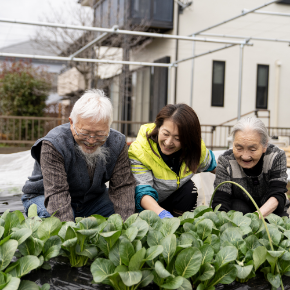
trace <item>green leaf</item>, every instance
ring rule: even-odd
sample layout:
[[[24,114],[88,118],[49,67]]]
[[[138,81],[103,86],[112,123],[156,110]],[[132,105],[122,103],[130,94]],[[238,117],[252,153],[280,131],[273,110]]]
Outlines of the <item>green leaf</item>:
[[[141,270],[142,265],[144,264],[144,260],[143,260],[145,256],[146,251],[145,248],[141,248],[139,251],[134,254],[130,260],[129,265],[129,271],[136,271]]]
[[[108,218],[107,222],[113,224],[114,228],[114,230],[118,231],[121,230],[122,230],[123,226],[123,221],[120,215],[118,214],[114,214],[112,215]]]
[[[77,225],[73,222],[67,222],[63,225],[62,226],[59,232],[58,231],[58,235],[62,240],[63,241],[64,241],[66,236],[66,233],[69,227],[73,228]]]
[[[37,217],[33,217],[35,218],[26,218],[21,224],[21,228],[27,228],[31,230],[34,236],[34,232],[35,233],[42,222],[41,218]]]
[[[51,217],[44,219],[44,220],[39,227],[37,231],[38,238],[44,241],[48,240],[51,237],[49,236],[57,235],[62,226],[62,225],[59,219],[55,217]]]
[[[77,243],[77,237],[71,239],[69,239],[64,242],[63,242],[61,247],[64,248],[70,249],[71,248],[75,247],[75,246]]]
[[[156,261],[155,266],[155,270],[159,277],[164,278],[168,278],[166,277],[172,276],[164,267],[164,266],[160,261]]]
[[[4,290],[23,290],[25,289],[18,288],[20,283],[20,279],[16,277],[11,277],[10,281],[8,283],[3,289]],[[31,290],[33,289],[28,289]]]
[[[219,209],[221,206],[221,204],[220,204],[216,206],[214,210],[214,213],[216,213]]]
[[[258,239],[255,235],[252,235],[248,236],[245,240],[246,244],[248,248],[248,249],[252,249],[253,250],[259,246],[261,246],[261,244],[260,244]]]
[[[225,241],[227,241],[233,244],[234,244],[238,241],[243,240],[242,235],[242,233],[240,229],[238,228],[234,228],[230,227],[232,228],[228,228],[221,234],[221,238],[220,236],[222,242]]]
[[[212,208],[211,208],[207,206],[198,206],[194,211],[194,217],[197,218],[203,215],[204,213],[209,212],[213,212]]]
[[[109,254],[109,258],[113,263],[116,266],[121,265],[121,260],[119,248],[120,242],[120,240],[118,240],[110,250]]]
[[[30,229],[23,228],[21,229],[20,229],[12,233],[11,238],[12,239],[17,240],[18,244],[19,245],[25,241],[28,237],[32,235],[32,230]]]
[[[279,216],[272,213],[268,215],[265,219],[267,219],[271,225],[272,224],[278,225],[284,227],[284,223],[283,219]]]
[[[15,263],[16,267],[15,267],[8,273],[14,277],[22,278],[21,277],[27,274],[31,271],[35,269],[39,266],[39,259],[35,256],[29,255],[21,258],[16,262]],[[13,263],[9,266],[13,266],[14,263]],[[7,271],[9,270],[8,268]]]
[[[280,259],[279,264],[281,268],[281,274],[284,275],[288,272],[290,272],[290,262],[285,260],[281,260]]]
[[[176,236],[173,234],[171,234],[162,239],[161,244],[162,245],[164,249],[162,254],[168,266],[171,260],[174,256],[176,249]]]
[[[217,271],[213,279],[208,286],[208,287],[213,286],[219,283],[222,284],[228,284],[232,283],[235,279],[237,275],[237,270],[234,264],[228,264],[223,267],[217,270]]]
[[[38,290],[41,288],[34,282],[26,280],[22,280],[18,289],[19,290]]]
[[[96,257],[98,253],[98,249],[94,246],[93,245],[89,246],[84,246],[86,247],[82,250],[84,251],[78,252],[78,251],[76,252],[77,254],[78,255],[87,257],[92,260]]]
[[[136,220],[138,216],[138,213],[136,213],[134,214],[127,218],[127,219],[124,223],[124,229],[126,229],[130,227]]]
[[[28,218],[39,216],[37,214],[37,205],[35,204],[33,204],[29,207],[28,212]]]
[[[145,260],[148,261],[152,260],[162,253],[164,249],[163,250],[163,246],[159,245],[155,246],[154,246],[147,249],[146,254]]]
[[[116,243],[119,238],[121,234],[121,231],[119,230],[120,231],[114,232],[100,233],[100,235],[102,235],[107,242],[108,244],[109,249],[111,249],[115,243]],[[112,235],[110,234],[113,233]]]
[[[278,230],[276,225],[269,224],[267,225],[269,232],[270,236],[274,245],[278,246],[282,237],[282,233]],[[268,240],[268,236],[265,229],[264,231],[263,229],[263,238],[267,240]]]
[[[250,225],[252,221],[249,217],[243,216],[242,213],[238,212],[235,212],[232,217],[232,221],[239,227],[246,226],[250,226]]]
[[[0,226],[0,239],[1,239],[4,233],[4,227],[2,226]]]
[[[238,253],[238,251],[236,247],[232,246],[226,246],[219,251],[216,257],[216,263],[215,268],[218,269],[235,260],[236,260]]]
[[[44,253],[44,259],[45,261],[49,261],[50,259],[58,256],[61,248],[59,245],[55,245],[51,247]]]
[[[147,242],[150,247],[158,245],[160,245],[161,241],[164,237],[163,236],[159,231],[153,230],[149,230],[147,237]]]
[[[96,220],[98,225],[102,224],[102,223],[106,222],[107,219],[104,217],[100,215],[95,214],[91,216],[94,217]]]
[[[140,240],[134,240],[136,241],[132,241],[134,242],[132,243],[134,247],[135,251],[136,252],[137,252],[142,248],[142,244]]]
[[[197,228],[197,232],[201,240],[203,240],[208,236],[210,235],[212,231],[213,223],[210,219],[204,219],[204,220],[199,223],[198,222]]]
[[[43,249],[43,253],[47,252],[48,251],[50,247],[54,246],[58,246],[60,247],[62,243],[60,237],[56,236],[53,236],[49,238],[45,243]]]
[[[122,263],[126,265],[127,266],[129,266],[129,262],[131,258],[134,254],[135,253],[134,248],[131,242],[125,238],[121,240],[119,247],[120,255]]]
[[[125,231],[125,235],[130,242],[133,242],[136,237],[138,233],[138,229],[135,227],[130,227]]]
[[[193,289],[191,284],[190,281],[184,278],[183,277],[183,281],[182,285],[176,290],[191,290]]]
[[[82,230],[86,229],[85,230],[93,229],[97,227],[98,225],[96,218],[91,216],[91,217],[86,218],[82,218],[80,222],[79,223],[80,229]]]
[[[202,259],[202,255],[199,249],[195,248],[188,248],[183,250],[178,254],[178,255],[175,262],[175,267],[177,272],[179,276],[181,276],[185,278],[189,278],[194,275],[199,271],[201,265]]]
[[[15,240],[9,240],[0,246],[0,269],[1,271],[5,269],[10,263],[18,246],[18,242]]]
[[[237,269],[237,278],[241,279],[242,280],[246,279],[250,274],[253,268],[253,265],[243,266],[235,265],[235,266]]]
[[[12,233],[12,228],[16,227],[20,224],[18,216],[12,212],[9,212],[6,216],[5,220],[4,229],[4,238]]]
[[[93,280],[97,283],[99,283],[106,279],[109,276],[114,273],[115,267],[113,263],[109,260],[101,258],[98,258],[92,263],[91,268],[90,267],[93,276]]]
[[[202,259],[201,264],[207,263],[211,263],[212,260],[214,255],[214,251],[211,245],[208,245],[206,244],[201,247],[200,247],[199,251],[200,250],[202,255]]]
[[[159,230],[162,225],[162,221],[158,215],[154,212],[150,210],[143,210],[139,215],[139,217],[148,223],[151,229],[155,230]]]
[[[201,281],[206,281],[212,278],[215,273],[215,268],[209,263],[205,263],[201,266],[200,270],[200,274],[198,278]]]
[[[162,225],[160,229],[161,234],[165,237],[171,234],[175,233],[180,224],[180,220],[177,218],[171,218],[169,219],[162,219]]]
[[[267,278],[271,285],[276,288],[280,287],[281,281],[279,274],[275,275],[271,273],[268,273],[267,276]]]
[[[131,226],[136,227],[137,227],[138,231],[138,233],[136,237],[136,239],[140,240],[141,239],[146,235],[149,229],[149,226],[147,222],[138,217],[135,221]]]
[[[127,272],[119,272],[119,274],[124,284],[129,287],[133,285],[135,285],[141,281],[142,277],[142,272],[140,271],[129,271]]]
[[[256,248],[255,248],[253,252],[253,257],[255,272],[259,267],[260,265],[266,261],[267,251],[267,250],[264,246],[260,246]]]
[[[172,278],[174,277],[170,277],[166,279],[165,284],[161,285],[162,288],[169,289],[178,289],[183,283],[183,279],[182,277],[178,277]]]
[[[43,248],[44,244],[43,241],[40,240],[31,236],[30,236],[21,244],[20,244],[18,248],[21,253],[24,257],[26,255],[31,255],[38,256],[41,252]]]
[[[154,276],[151,271],[147,270],[143,270],[145,271],[142,271],[142,277],[140,282],[139,283],[138,288],[143,288],[150,284],[153,281],[154,277]]]
[[[220,249],[220,239],[214,234],[212,234],[211,237],[211,244],[210,244],[213,248],[215,253],[219,253],[218,252]]]

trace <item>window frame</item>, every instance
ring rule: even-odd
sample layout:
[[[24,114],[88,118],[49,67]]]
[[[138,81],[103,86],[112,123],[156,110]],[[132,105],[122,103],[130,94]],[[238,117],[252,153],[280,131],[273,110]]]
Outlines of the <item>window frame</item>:
[[[256,86],[256,99],[255,108],[258,109],[268,109],[268,105],[269,91],[269,76],[270,66],[265,64],[257,64],[257,69]],[[259,108],[257,103],[258,99],[258,81],[259,67],[266,67],[267,69],[267,78],[266,95],[266,103],[265,107],[259,106]]]
[[[211,97],[211,107],[224,107],[225,89],[225,77],[226,61],[217,60],[213,60],[212,65],[212,86]],[[214,65],[215,63],[219,63],[223,64],[223,95],[222,104],[216,105],[218,104],[214,104],[213,99],[214,101]]]

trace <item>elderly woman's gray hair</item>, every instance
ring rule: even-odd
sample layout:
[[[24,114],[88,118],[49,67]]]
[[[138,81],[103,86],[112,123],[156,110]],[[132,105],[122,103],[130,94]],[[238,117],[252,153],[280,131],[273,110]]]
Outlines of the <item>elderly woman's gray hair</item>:
[[[103,91],[98,89],[94,89],[90,90],[87,90],[83,96],[75,103],[70,115],[73,122],[77,122],[77,118],[80,117],[85,119],[93,117],[97,123],[101,120],[107,121],[110,127],[113,120],[112,114],[113,110],[112,105],[110,99],[106,97]]]
[[[231,134],[233,138],[234,141],[235,137],[235,134],[239,131],[251,130],[255,131],[260,134],[261,138],[261,144],[265,147],[267,147],[268,142],[269,138],[268,132],[266,127],[264,123],[259,119],[255,117],[246,117],[248,118],[243,118],[240,120],[233,126]]]

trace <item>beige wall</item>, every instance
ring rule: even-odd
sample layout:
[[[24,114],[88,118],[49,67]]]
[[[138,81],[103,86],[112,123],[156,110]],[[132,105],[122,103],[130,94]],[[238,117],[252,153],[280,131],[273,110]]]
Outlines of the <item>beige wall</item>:
[[[195,59],[194,64],[194,79],[193,107],[196,111],[202,124],[218,124],[237,116],[238,87],[239,75],[239,45],[228,49]],[[290,127],[290,118],[289,114],[290,102],[290,78],[290,48],[287,43],[251,41],[255,45],[245,47],[244,52],[243,82],[242,93],[242,114],[255,110],[256,92],[257,64],[265,64],[270,66],[269,76],[268,107],[271,111],[271,126]],[[180,35],[187,35],[237,15],[245,8],[251,9],[263,4],[265,0],[218,0],[195,0],[192,5],[180,15]],[[206,32],[236,35],[251,36],[273,38],[290,39],[290,17],[281,17],[257,14],[251,14]],[[154,39],[145,49],[132,55],[132,60],[145,61],[151,62],[165,56],[171,56],[171,61],[175,61],[175,40]],[[226,61],[224,107],[211,107],[212,64],[213,60]],[[191,68],[191,60],[179,65],[178,70],[177,93],[177,101],[190,104]],[[179,60],[192,55],[192,43],[188,41],[179,41]],[[199,54],[225,45],[200,42],[196,42],[195,54]],[[272,4],[262,10],[290,13],[290,5]],[[281,61],[279,91],[278,116],[276,106],[277,78],[276,63],[277,59]],[[171,71],[171,102],[173,101],[174,81],[175,69]],[[175,5],[175,26],[176,28],[176,3]],[[276,117],[279,123],[276,124]],[[175,29],[171,33],[175,34]]]

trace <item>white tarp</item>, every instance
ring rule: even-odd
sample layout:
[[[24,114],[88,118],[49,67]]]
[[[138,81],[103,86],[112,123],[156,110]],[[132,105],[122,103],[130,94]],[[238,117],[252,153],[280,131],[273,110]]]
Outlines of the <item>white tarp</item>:
[[[27,179],[27,177],[31,175],[33,168],[34,160],[31,156],[30,150],[11,154],[0,154],[0,196],[6,196],[18,194],[22,194],[22,188],[24,184]]]
[[[22,188],[24,184],[27,179],[27,177],[31,175],[33,168],[34,160],[31,156],[30,151],[25,151],[17,153],[9,154],[0,154],[0,196],[6,196],[18,194],[22,194]],[[210,201],[214,188],[213,186],[215,175],[206,171],[205,173],[196,174],[193,179],[198,189],[198,198],[197,205],[208,205]],[[214,151],[215,156],[217,161],[219,155],[220,155],[225,151]],[[288,179],[290,182],[290,167],[287,171],[288,175]]]

